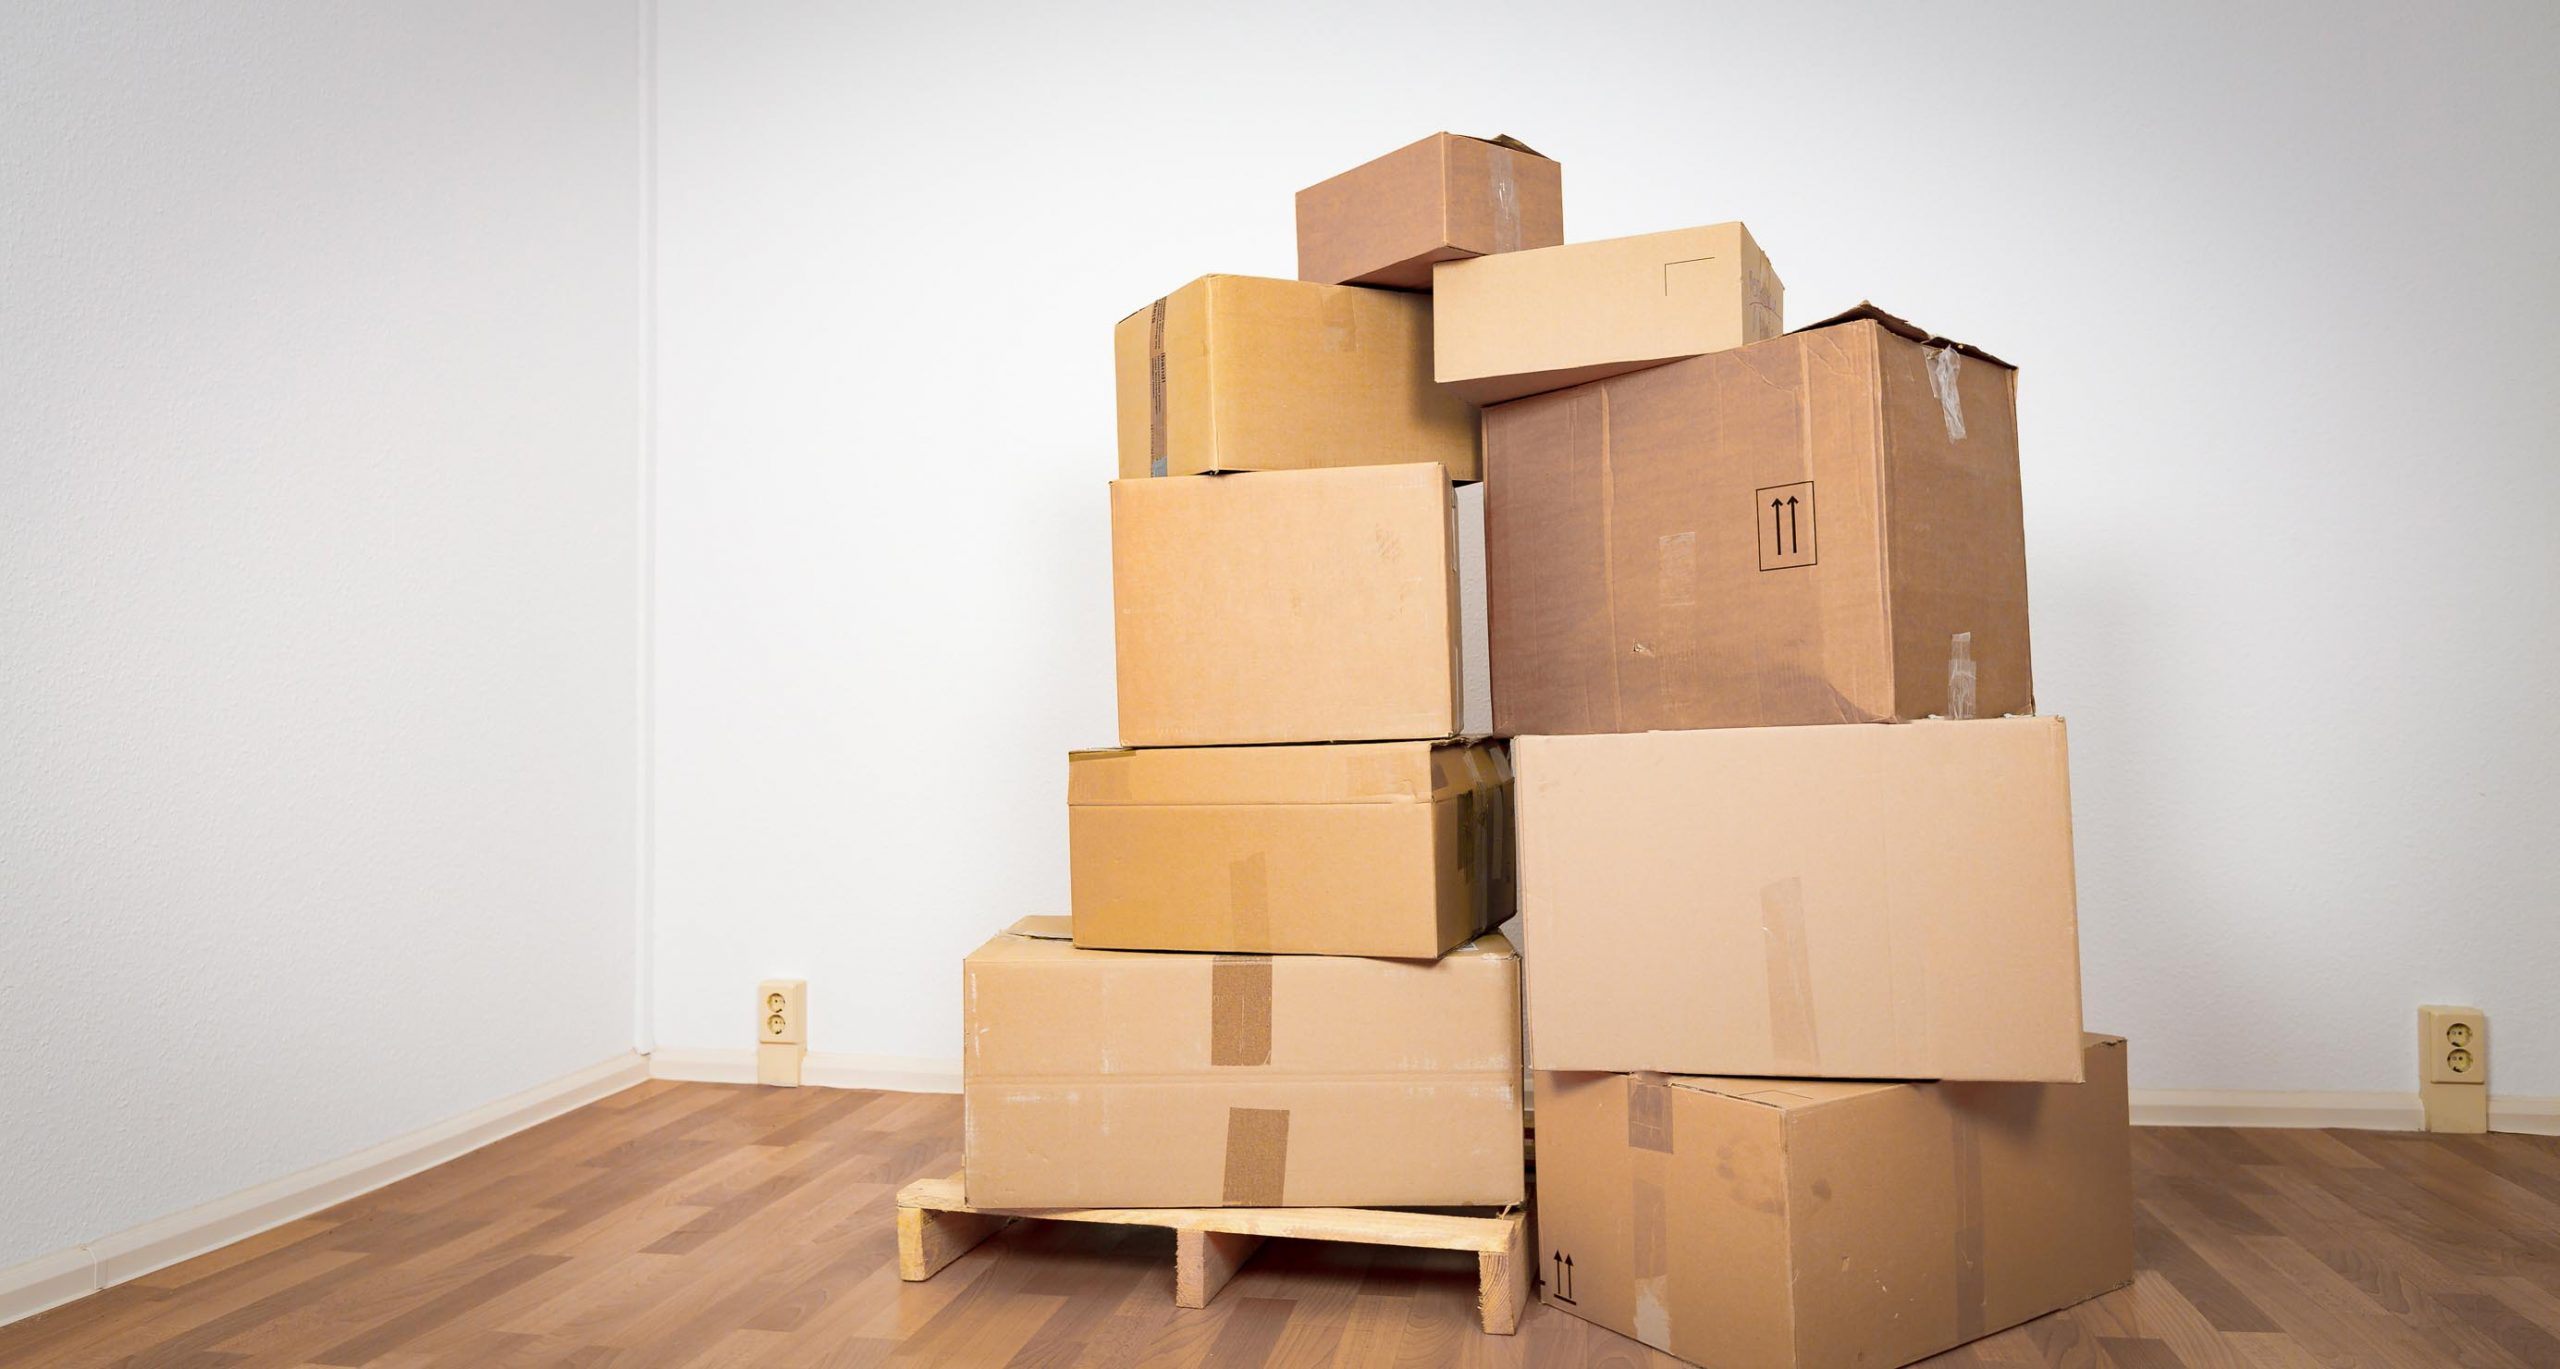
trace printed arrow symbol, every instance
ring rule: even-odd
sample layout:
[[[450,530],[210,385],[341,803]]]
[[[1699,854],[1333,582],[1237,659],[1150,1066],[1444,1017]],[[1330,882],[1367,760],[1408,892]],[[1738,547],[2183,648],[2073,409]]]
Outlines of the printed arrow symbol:
[[[1773,498],[1772,502],[1773,542],[1777,554],[1784,555],[1785,536],[1781,519],[1783,501]]]
[[[1801,542],[1796,520],[1796,511],[1797,499],[1790,495],[1786,500],[1788,524],[1792,552],[1801,553]]]

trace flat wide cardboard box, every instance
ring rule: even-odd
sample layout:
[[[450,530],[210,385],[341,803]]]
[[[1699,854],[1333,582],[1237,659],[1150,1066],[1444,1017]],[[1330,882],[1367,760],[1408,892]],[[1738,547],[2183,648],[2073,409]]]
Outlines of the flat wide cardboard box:
[[[1540,1073],[1537,1078],[1539,1267],[1547,1303],[1671,1354],[1722,1369],[1902,1365],[2130,1283],[2133,1253],[2125,1041],[2091,1035],[2082,1047],[2086,1084],[1910,1084]]]
[[[1473,406],[1433,384],[1431,302],[1427,296],[1373,289],[1231,275],[1202,277],[1122,320],[1114,330],[1119,469],[1122,478],[1401,463],[1439,463],[1458,481],[1478,479],[1478,417]]]
[[[1444,262],[1434,267],[1434,371],[1443,388],[1476,404],[1488,405],[1779,336],[1782,330],[1783,285],[1742,223],[1725,224]]]
[[[1535,929],[1528,1016],[1536,1068],[1835,1078],[2076,1082],[2080,1076],[2081,1001],[2065,728],[2057,717],[1525,738],[1513,742],[1521,915]]]
[[[1079,947],[1432,958],[1508,920],[1513,908],[1509,761],[1499,744],[1388,743],[1090,751],[1071,754],[1068,771],[1073,940]]]
[[[1563,242],[1561,166],[1510,137],[1480,139],[1440,132],[1299,192],[1296,198],[1299,279],[1429,291],[1435,262],[1559,245]]]
[[[996,1207],[1457,1206],[1517,1203],[1524,1189],[1517,953],[1496,933],[1431,961],[1302,956],[1221,956],[1077,949],[1066,942],[1066,918],[1028,918],[968,956],[963,964],[965,1191],[970,1204]]]
[[[1866,306],[1789,336],[1502,406],[1486,412],[1488,567],[1495,732],[1547,734],[1988,716],[2034,709],[2012,368]]]
[[[1492,714],[1481,693],[1462,684],[1461,655],[1482,630],[1480,595],[1461,603],[1457,571],[1459,510],[1480,508],[1472,490],[1454,491],[1440,466],[1405,465],[1118,481],[1111,488],[1119,730],[1124,747],[1437,739],[1485,731]]]

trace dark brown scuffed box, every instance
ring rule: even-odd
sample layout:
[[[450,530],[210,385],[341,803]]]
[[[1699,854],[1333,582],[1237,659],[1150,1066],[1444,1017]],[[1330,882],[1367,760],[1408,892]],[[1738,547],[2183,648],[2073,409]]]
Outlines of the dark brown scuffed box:
[[[1996,716],[2033,710],[2013,368],[1984,352],[1940,339],[1869,305],[1788,335],[1485,409],[1487,568],[1495,732],[1511,736]]]
[[[1330,284],[1354,284],[1429,291],[1433,263],[1562,244],[1561,165],[1511,138],[1481,139],[1445,133],[1436,134],[1298,192],[1296,203],[1300,280]]]

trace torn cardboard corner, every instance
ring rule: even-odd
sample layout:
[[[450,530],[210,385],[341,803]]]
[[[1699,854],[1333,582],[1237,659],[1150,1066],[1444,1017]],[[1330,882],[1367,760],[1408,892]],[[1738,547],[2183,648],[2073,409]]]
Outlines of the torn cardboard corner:
[[[1442,739],[1485,729],[1492,710],[1459,669],[1464,651],[1482,633],[1481,598],[1461,599],[1456,571],[1460,512],[1482,507],[1471,491],[1456,492],[1436,465],[1384,465],[1318,470],[1118,481],[1110,488],[1120,741],[1133,747]]]
[[[1479,478],[1477,414],[1469,404],[1438,389],[1431,377],[1431,307],[1428,298],[1394,292],[1233,275],[1204,276],[1122,319],[1114,333],[1119,473],[1122,478],[1382,464],[1439,463],[1458,481]]]
[[[2125,1041],[2085,1035],[2078,1044],[2086,1084],[1915,1084],[1538,1073],[1540,1270],[1546,1303],[1686,1359],[1740,1369],[1904,1364],[2130,1283],[2133,1251]]]
[[[1483,140],[1443,131],[1298,192],[1296,206],[1300,280],[1428,291],[1435,262],[1559,245],[1563,242],[1561,167],[1508,135]]]
[[[1776,339],[1498,406],[1485,412],[1491,669],[1498,735],[1524,735],[1852,722],[2032,712],[2034,704],[2013,371],[1977,349],[1947,343],[1868,305]]]
[[[1500,935],[1481,936],[1436,961],[1314,956],[1211,956],[1078,949],[1055,938],[1052,919],[1026,919],[964,960],[964,1143],[968,1202],[991,1207],[1453,1206],[1509,1204],[1524,1196],[1518,955]]]
[[[1767,258],[1741,223],[1724,224],[1445,262],[1434,268],[1434,374],[1444,388],[1476,404],[1490,405],[1778,336],[1782,332],[1783,286]]]
[[[1536,928],[1537,969],[1528,986],[1533,1061],[1540,1070],[1630,1070],[1789,1077],[2070,1082],[2079,1079],[2081,1006],[2065,724],[2055,717],[1875,726],[1822,726],[1521,738],[1513,742],[1521,917]]]
[[[1166,748],[1074,753],[1068,764],[1069,836],[1075,943],[1085,947],[1220,952],[1432,957],[1508,920],[1513,908],[1509,767],[1500,745],[1390,742],[1315,746]]]

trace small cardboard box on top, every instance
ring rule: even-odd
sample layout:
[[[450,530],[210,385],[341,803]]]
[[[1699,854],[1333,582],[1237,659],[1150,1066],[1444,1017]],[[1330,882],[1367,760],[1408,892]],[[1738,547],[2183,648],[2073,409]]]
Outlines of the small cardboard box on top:
[[[1295,199],[1300,280],[1429,291],[1435,262],[1559,245],[1563,242],[1561,166],[1508,136],[1480,140],[1443,131],[1300,191]]]
[[[1527,997],[1533,1059],[1539,1068],[1826,1078],[2078,1082],[2081,1070],[2081,1003],[2065,729],[2060,718],[2025,718],[1519,738],[1513,744],[1521,917],[1535,934]]]
[[[1431,302],[1427,295],[1233,275],[1203,277],[1121,320],[1114,334],[1119,470],[1122,478],[1400,463],[1439,463],[1456,481],[1478,479],[1478,416],[1472,405],[1433,384]]]
[[[1879,1083],[1547,1073],[1537,1075],[1539,1261],[1545,1302],[1677,1356],[1726,1369],[1817,1369],[1900,1366],[2131,1282],[2133,1251],[2125,1041],[2090,1035],[2081,1046],[2087,1083],[2076,1085]]]
[[[1472,672],[1461,668],[1483,639],[1482,598],[1462,594],[1458,566],[1466,517],[1481,527],[1481,486],[1453,487],[1439,466],[1406,464],[1118,481],[1111,488],[1119,739],[1125,747],[1152,747],[1439,739],[1486,732],[1492,713]]]
[[[1552,247],[1440,263],[1434,270],[1434,372],[1443,388],[1476,404],[1488,405],[1778,336],[1782,330],[1783,287],[1764,255],[1740,222]]]
[[[970,1204],[996,1207],[1461,1206],[1517,1203],[1524,1190],[1518,955],[1498,933],[1469,942],[1434,962],[1319,956],[1208,956],[1078,949],[1068,944],[1066,918],[1027,918],[963,960],[965,1189]]]
[[[1068,771],[1073,940],[1077,946],[1119,949],[1431,958],[1501,924],[1511,915],[1510,773],[1499,745],[1389,742],[1321,746],[1219,747],[1092,751],[1071,754]]]
[[[1504,736],[1999,715],[2033,710],[2013,369],[1865,305],[1787,336],[1487,410],[1489,583],[1495,731]]]

